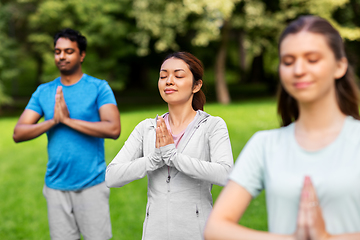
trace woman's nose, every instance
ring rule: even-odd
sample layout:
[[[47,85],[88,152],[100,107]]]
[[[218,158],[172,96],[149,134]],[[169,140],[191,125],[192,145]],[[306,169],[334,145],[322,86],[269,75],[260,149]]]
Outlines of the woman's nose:
[[[299,59],[295,62],[294,69],[294,74],[297,76],[301,76],[305,73],[306,69],[306,68],[305,64],[306,65],[304,60]]]
[[[167,79],[166,84],[169,85],[173,85],[174,83],[174,78],[173,80],[174,76],[170,75]]]

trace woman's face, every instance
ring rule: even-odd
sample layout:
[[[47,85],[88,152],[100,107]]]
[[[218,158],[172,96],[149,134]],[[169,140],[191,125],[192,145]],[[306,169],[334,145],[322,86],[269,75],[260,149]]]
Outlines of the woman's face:
[[[158,83],[158,86],[161,97],[169,104],[183,104],[187,102],[192,102],[193,94],[200,90],[201,86],[201,83],[196,85],[193,88],[193,75],[188,66],[183,60],[175,58],[170,58],[165,61],[162,65],[160,71],[160,75]]]
[[[300,103],[307,103],[315,101],[332,94],[335,96],[335,80],[342,77],[346,73],[347,67],[347,62],[346,58],[337,61],[333,52],[330,48],[323,35],[304,31],[294,34],[290,34],[284,38],[280,46],[280,60],[279,71],[282,84],[286,91]]]

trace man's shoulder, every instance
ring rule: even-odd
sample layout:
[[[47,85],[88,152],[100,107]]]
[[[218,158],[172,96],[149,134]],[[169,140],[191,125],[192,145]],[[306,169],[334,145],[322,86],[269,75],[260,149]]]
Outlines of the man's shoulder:
[[[97,85],[108,84],[106,80],[99,79],[95,77],[88,75],[84,73],[83,78],[87,83],[91,83]]]
[[[60,77],[57,78],[49,82],[43,83],[38,86],[37,91],[45,91],[54,87],[55,85],[56,87],[59,83],[58,82]]]

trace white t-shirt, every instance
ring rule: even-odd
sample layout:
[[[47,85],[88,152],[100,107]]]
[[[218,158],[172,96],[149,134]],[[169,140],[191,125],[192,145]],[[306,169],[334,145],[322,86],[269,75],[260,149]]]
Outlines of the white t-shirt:
[[[295,231],[301,191],[305,175],[310,176],[315,187],[325,222],[327,231],[331,234],[338,234],[356,232],[360,232],[360,122],[349,116],[345,120],[343,128],[337,138],[331,143],[320,150],[311,152],[300,147],[296,141],[294,133],[294,123],[278,129],[257,132],[249,141],[239,156],[229,178],[241,185],[254,197],[264,189],[266,190],[266,200],[268,215],[269,232],[284,234],[291,234]]]

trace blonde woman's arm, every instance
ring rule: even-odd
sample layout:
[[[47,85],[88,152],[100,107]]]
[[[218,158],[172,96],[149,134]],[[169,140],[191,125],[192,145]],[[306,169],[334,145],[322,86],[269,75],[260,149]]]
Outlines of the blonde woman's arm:
[[[235,182],[230,180],[220,194],[209,217],[205,229],[204,234],[205,240],[270,240],[295,240],[294,236],[286,235],[272,234],[268,232],[258,231],[239,225],[238,222],[248,206],[252,198],[251,194],[244,188]]]

